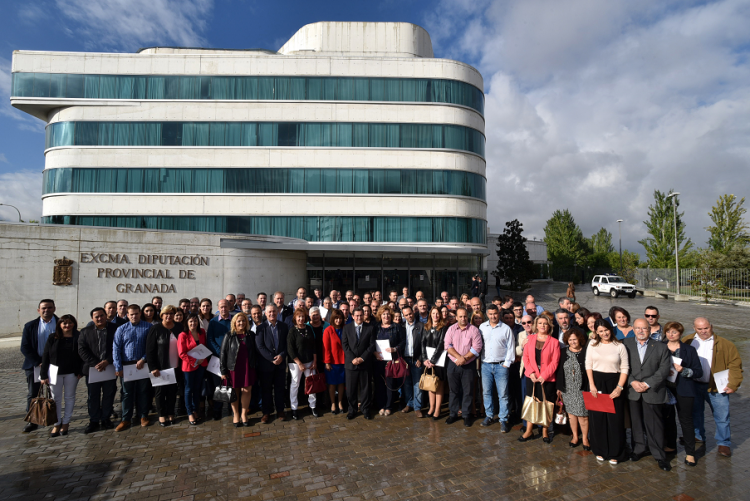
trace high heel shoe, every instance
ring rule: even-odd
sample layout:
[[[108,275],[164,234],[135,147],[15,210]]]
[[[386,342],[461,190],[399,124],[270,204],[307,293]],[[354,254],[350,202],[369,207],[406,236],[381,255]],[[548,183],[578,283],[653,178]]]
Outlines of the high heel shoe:
[[[691,462],[686,459],[685,458],[684,463],[689,466],[694,467],[697,465],[697,461],[695,462]]]
[[[575,442],[570,442],[569,445],[571,448],[575,448],[581,445],[581,441],[579,439],[578,441],[574,443]]]
[[[65,424],[63,425],[62,426],[60,432],[62,436],[64,436],[68,435],[68,429],[69,425]]]
[[[232,424],[235,426],[233,427],[238,428],[242,426],[242,422],[236,422]]]
[[[534,437],[533,432],[530,436],[526,437],[522,434],[518,439],[519,442],[526,442],[532,440]]]
[[[550,444],[552,440],[551,437],[543,437],[543,442],[547,444]]]
[[[50,437],[59,437],[60,435],[60,433],[59,428],[55,427],[53,427],[52,431],[51,429]]]
[[[591,451],[591,447],[589,446],[583,445],[583,450],[586,451]]]

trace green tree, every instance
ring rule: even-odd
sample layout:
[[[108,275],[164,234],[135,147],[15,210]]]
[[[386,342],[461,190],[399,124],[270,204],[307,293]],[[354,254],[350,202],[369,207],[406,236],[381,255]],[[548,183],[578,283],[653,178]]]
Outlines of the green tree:
[[[548,220],[544,229],[545,235],[544,241],[547,245],[548,254],[548,258],[555,266],[573,266],[576,262],[580,265],[584,264],[586,258],[590,253],[587,240],[583,235],[581,230],[575,222],[573,217],[569,211],[566,209],[562,211],[557,210],[553,213],[552,217]]]
[[[595,254],[607,254],[616,250],[615,249],[612,243],[612,234],[603,227],[590,238],[592,253]]]
[[[523,290],[534,275],[533,266],[526,245],[527,239],[522,235],[524,226],[516,219],[506,223],[504,231],[498,238],[496,253],[498,257],[497,269],[491,273],[498,278],[507,281],[511,290]]]
[[[734,246],[746,247],[749,241],[749,237],[747,232],[748,228],[743,216],[747,211],[743,206],[745,201],[744,197],[738,200],[733,194],[726,194],[721,196],[708,214],[714,224],[706,228],[710,234],[708,241],[708,245],[710,250],[721,253],[726,253]]]
[[[674,191],[670,190],[667,194],[655,189],[654,194],[654,203],[649,206],[648,215],[649,219],[643,222],[647,228],[648,237],[638,242],[645,248],[649,265],[654,268],[669,268],[675,266],[675,246],[674,211],[671,199],[666,198]],[[678,250],[681,262],[693,245],[690,239],[685,240],[685,223],[681,220],[684,213],[676,212]],[[676,204],[679,208],[679,199]]]
[[[629,283],[634,284],[636,268],[638,268],[640,259],[640,255],[623,249],[622,256],[622,268],[620,265],[620,253],[616,251],[612,251],[606,255],[609,267],[614,270]]]

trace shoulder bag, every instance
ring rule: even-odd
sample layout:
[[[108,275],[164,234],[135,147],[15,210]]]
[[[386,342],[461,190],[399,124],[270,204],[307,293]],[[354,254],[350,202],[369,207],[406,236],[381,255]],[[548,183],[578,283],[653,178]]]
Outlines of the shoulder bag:
[[[438,377],[434,375],[434,368],[430,368],[430,374],[427,373],[427,369],[426,366],[420,378],[419,385],[419,390],[429,391],[437,394],[438,385],[439,381]]]
[[[56,402],[51,398],[49,384],[42,384],[37,397],[32,399],[28,412],[24,420],[30,423],[45,427],[53,425],[57,422]]]
[[[541,401],[537,400],[534,395],[536,384],[534,384],[533,387],[532,395],[525,398],[522,409],[522,419],[535,424],[540,425],[546,428],[552,423],[554,410],[554,403],[547,401],[543,389],[542,390],[543,400]]]
[[[321,393],[326,391],[327,387],[325,375],[319,373],[313,369],[313,370],[309,376],[305,377],[305,394],[307,395]]]
[[[234,388],[228,385],[228,379],[223,381],[220,385],[216,387],[213,397],[213,400],[216,402],[231,403],[237,400],[237,396],[236,392]]]

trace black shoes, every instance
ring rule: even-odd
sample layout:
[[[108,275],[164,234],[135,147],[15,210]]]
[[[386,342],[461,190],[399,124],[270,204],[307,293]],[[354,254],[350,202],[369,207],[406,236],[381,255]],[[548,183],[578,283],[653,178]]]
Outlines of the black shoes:
[[[317,410],[315,407],[311,409],[313,417],[318,418],[320,417],[320,415]]]
[[[581,440],[579,439],[578,441],[574,443],[575,442],[570,442],[569,445],[571,448],[575,448],[581,445]]]
[[[350,413],[346,415],[348,420],[353,420],[355,418],[355,414]]]
[[[373,416],[368,413],[363,413],[364,417],[364,419],[368,420],[372,420],[373,418]]]
[[[532,431],[532,434],[528,437],[524,437],[523,433],[518,439],[519,442],[525,442],[534,439],[534,436]]]
[[[114,429],[115,427],[115,425],[109,420],[104,420],[101,425],[101,428],[107,430]]]
[[[159,425],[162,427],[166,427],[170,426],[170,422],[168,421],[159,421]]]
[[[242,421],[242,426],[246,427],[250,427],[251,425],[250,421],[248,420],[246,421]],[[197,424],[197,423],[198,422],[194,423]]]
[[[658,465],[661,470],[666,471],[671,471],[671,467],[669,463],[666,461],[661,460],[657,460]]]
[[[459,418],[460,417],[451,415],[451,416],[448,417],[445,422],[448,425],[450,425],[459,420]]]
[[[88,434],[96,431],[100,429],[100,427],[99,423],[91,422],[89,422],[84,429],[83,434]]]
[[[222,419],[222,414],[219,410],[219,412],[215,412],[213,413],[213,417],[214,421],[218,421]]]
[[[650,454],[652,453],[648,450],[644,452],[639,454],[633,453],[631,453],[630,460],[634,462],[638,461],[644,457],[652,455]]]
[[[465,418],[464,419],[464,426],[467,427],[471,427],[472,423],[472,419],[469,417]]]
[[[296,421],[297,420],[299,420],[299,416],[297,410],[292,410],[292,419]]]
[[[583,450],[586,451],[591,451],[591,447],[589,446],[583,445]]]
[[[23,429],[23,433],[28,433],[37,429],[38,429],[38,425],[32,423],[28,423]]]
[[[697,465],[697,462],[691,462],[686,459],[685,458],[684,463],[689,466],[694,467]]]
[[[543,437],[543,442],[547,444],[550,444],[552,441],[552,437]]]

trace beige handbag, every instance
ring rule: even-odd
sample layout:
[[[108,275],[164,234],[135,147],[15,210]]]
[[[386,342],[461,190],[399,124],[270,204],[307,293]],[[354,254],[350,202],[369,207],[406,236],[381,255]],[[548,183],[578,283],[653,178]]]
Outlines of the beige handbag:
[[[419,389],[432,392],[437,394],[439,384],[439,380],[437,376],[434,375],[434,367],[429,375],[427,372],[427,368],[426,367],[419,381]]]
[[[522,419],[528,422],[542,426],[546,428],[549,427],[553,420],[554,412],[554,403],[546,401],[546,396],[542,389],[543,400],[539,401],[534,398],[534,393],[536,385],[534,383],[532,394],[531,396],[526,396],[522,408]]]

